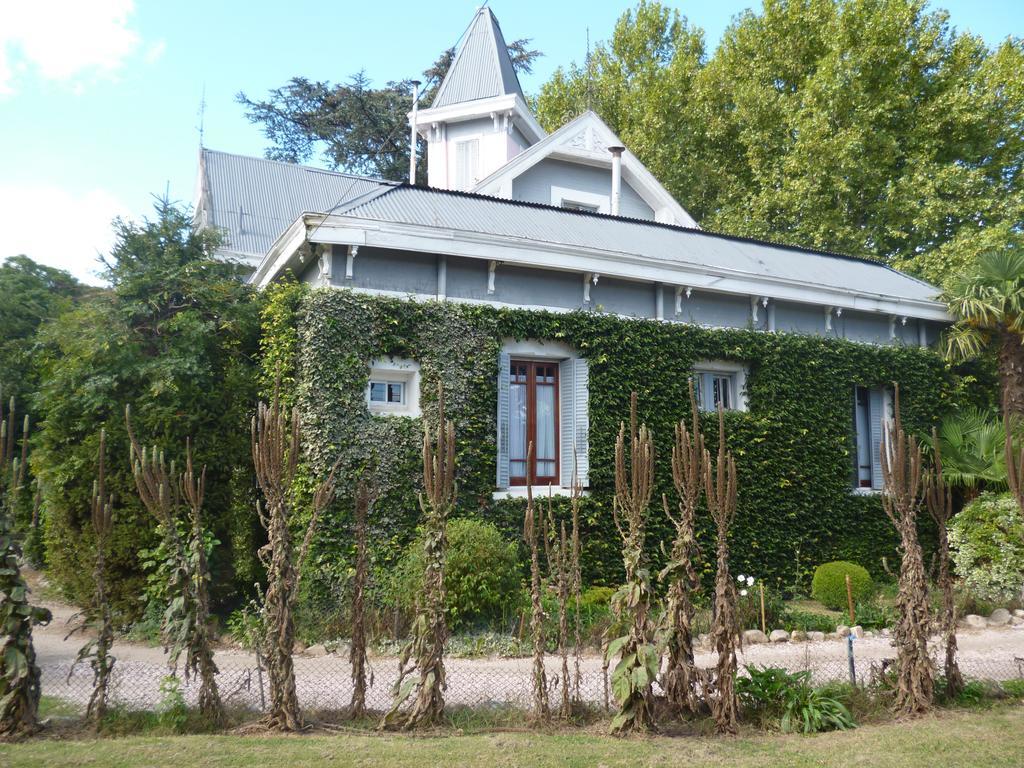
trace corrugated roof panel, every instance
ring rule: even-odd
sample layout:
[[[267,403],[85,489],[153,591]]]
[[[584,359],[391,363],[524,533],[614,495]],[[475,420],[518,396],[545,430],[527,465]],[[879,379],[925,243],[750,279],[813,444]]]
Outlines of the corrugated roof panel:
[[[402,185],[374,198],[337,212],[344,215],[524,239],[660,259],[700,267],[710,267],[750,275],[824,286],[871,295],[893,296],[916,300],[935,300],[937,288],[878,262],[743,239],[697,230],[585,213],[470,194],[427,189]]]
[[[442,83],[432,104],[432,108],[508,94],[523,94],[507,50],[507,46],[497,21],[489,8],[482,8],[477,13]]]
[[[327,212],[366,193],[392,184],[384,181],[283,162],[237,155],[204,149],[202,163],[205,170],[205,190],[209,225],[221,230],[225,236],[224,250],[253,258],[262,257],[281,233],[303,212]]]

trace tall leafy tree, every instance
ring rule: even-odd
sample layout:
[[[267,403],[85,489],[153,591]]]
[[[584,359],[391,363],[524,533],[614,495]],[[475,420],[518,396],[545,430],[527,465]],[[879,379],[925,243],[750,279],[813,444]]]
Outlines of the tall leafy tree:
[[[189,212],[166,201],[158,201],[154,217],[140,222],[117,221],[115,246],[105,261],[104,276],[112,288],[42,326],[36,363],[42,383],[35,411],[41,422],[32,467],[43,480],[47,556],[51,578],[81,605],[92,597],[88,550],[79,543],[92,535],[87,520],[98,434],[105,429],[108,449],[107,486],[114,498],[114,528],[107,547],[112,602],[129,613],[138,613],[145,582],[139,551],[157,542],[153,521],[141,508],[134,493],[123,408],[130,403],[136,428],[167,451],[167,459],[182,462],[186,438],[193,438],[195,463],[208,466],[206,516],[215,536],[226,545],[216,549],[213,562],[222,589],[233,590],[231,554],[252,559],[256,548],[250,534],[256,523],[249,497],[249,455],[245,426],[256,392],[254,360],[258,342],[258,310],[254,293],[238,277],[239,267],[215,258],[216,233],[194,229]]]
[[[316,156],[329,167],[357,174],[399,181],[407,179],[409,163],[408,114],[411,107],[412,78],[389,82],[383,87],[375,88],[364,70],[350,76],[348,82],[335,84],[295,76],[283,86],[271,90],[265,100],[252,100],[242,91],[236,100],[245,107],[248,120],[261,127],[270,144],[266,152],[268,158],[297,163],[310,161]],[[423,74],[422,104],[430,104],[454,57],[454,49],[447,49]],[[540,52],[529,48],[529,39],[519,39],[507,46],[516,71],[528,73]],[[421,175],[425,174],[425,152],[418,150]]]
[[[588,64],[557,71],[538,96],[538,117],[549,130],[590,106],[600,114],[705,228],[880,258],[939,283],[981,253],[1021,244],[1024,215],[1024,41],[1011,39],[991,50],[978,37],[951,29],[945,11],[929,11],[924,0],[765,0],[762,13],[744,12],[735,19],[710,57],[705,53],[701,31],[659,3],[643,0],[620,18],[609,41],[597,47]]]
[[[8,397],[12,395],[23,401],[33,391],[36,383],[33,376],[31,360],[36,331],[43,322],[69,310],[87,289],[67,272],[40,264],[25,255],[8,257],[0,266],[0,390]]]
[[[1001,390],[1001,401],[1004,414],[1018,418],[1024,415],[1024,251],[1004,250],[983,255],[950,281],[943,295],[956,322],[946,335],[946,352],[952,359],[962,359],[974,357],[989,349],[996,351]]]

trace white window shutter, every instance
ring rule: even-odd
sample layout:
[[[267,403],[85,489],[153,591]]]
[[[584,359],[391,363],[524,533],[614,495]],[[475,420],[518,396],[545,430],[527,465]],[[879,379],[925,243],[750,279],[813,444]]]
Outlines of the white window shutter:
[[[881,464],[881,453],[884,436],[884,404],[883,391],[878,388],[872,388],[869,393],[870,401],[871,475],[873,489],[881,489],[883,484]]]
[[[589,365],[587,359],[577,357],[574,361],[574,380],[575,442],[575,456],[576,470],[579,481],[583,487],[589,486]]]
[[[501,352],[499,359],[498,387],[497,422],[497,487],[502,488],[508,488],[510,483],[509,468],[509,432],[510,410],[510,354]]]
[[[575,392],[575,357],[560,361],[559,366],[559,447],[560,469],[560,485],[565,488],[571,487],[574,462],[573,452],[576,441]]]

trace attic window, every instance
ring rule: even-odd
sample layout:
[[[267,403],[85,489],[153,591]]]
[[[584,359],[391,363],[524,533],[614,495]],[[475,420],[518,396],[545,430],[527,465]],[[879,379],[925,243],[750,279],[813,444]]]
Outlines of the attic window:
[[[563,199],[560,206],[564,209],[583,211],[594,213],[599,212],[599,206],[595,204],[589,204],[571,200]]]

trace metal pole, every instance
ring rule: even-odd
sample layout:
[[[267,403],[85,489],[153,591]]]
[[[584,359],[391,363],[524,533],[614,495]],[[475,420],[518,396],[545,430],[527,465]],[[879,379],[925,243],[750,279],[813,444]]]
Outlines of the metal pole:
[[[854,638],[852,632],[847,637],[847,641],[848,661],[850,682],[851,686],[856,687],[856,678],[855,661],[853,647]]]
[[[417,112],[420,81],[412,80],[413,92],[413,101],[410,122],[410,154],[409,177],[409,183],[415,185],[416,181],[417,143]]]

